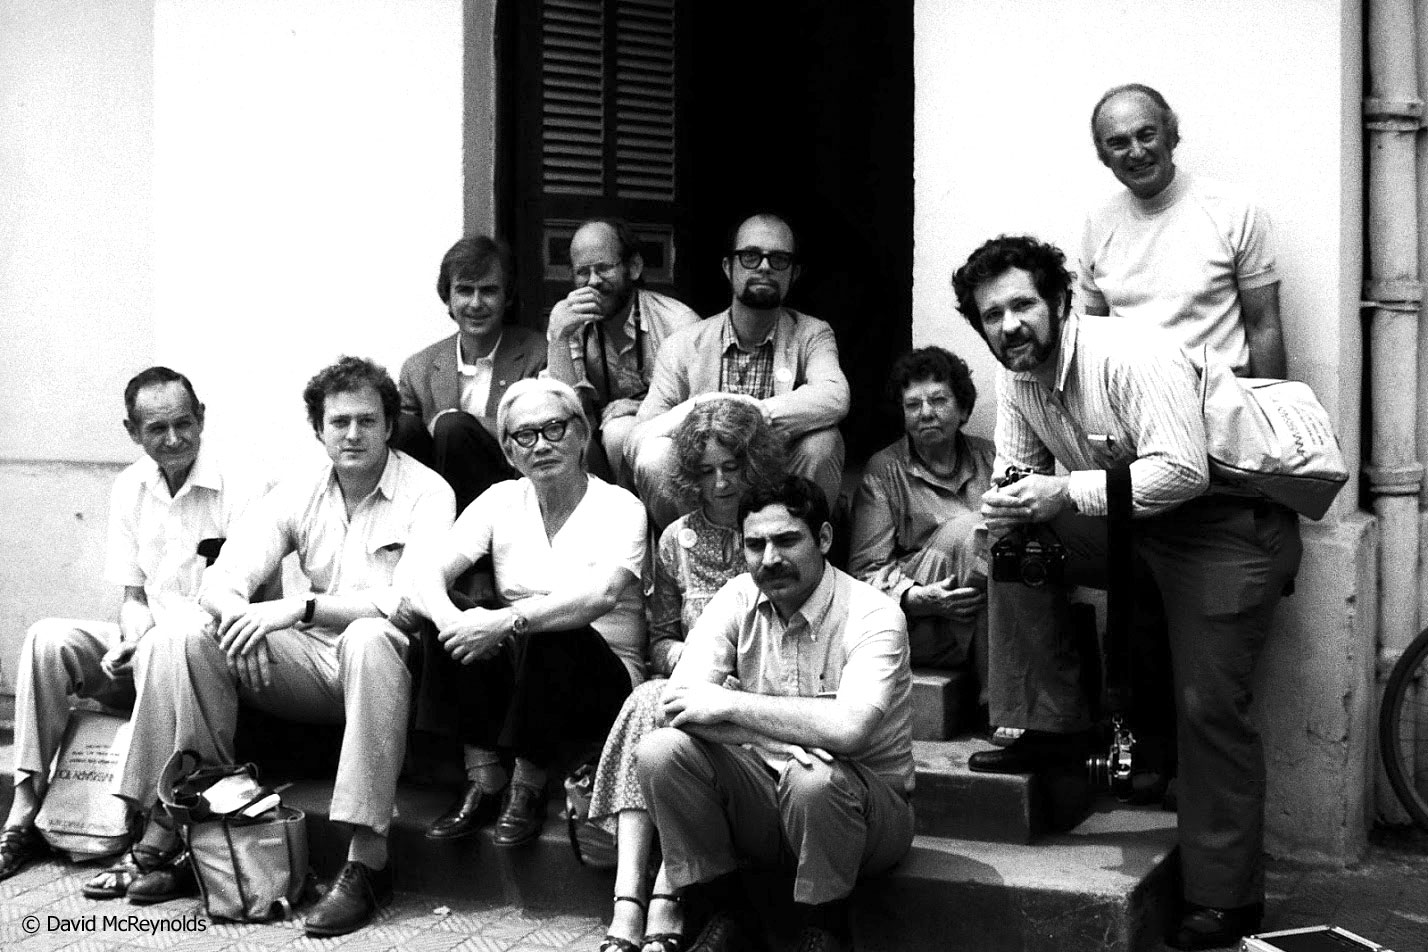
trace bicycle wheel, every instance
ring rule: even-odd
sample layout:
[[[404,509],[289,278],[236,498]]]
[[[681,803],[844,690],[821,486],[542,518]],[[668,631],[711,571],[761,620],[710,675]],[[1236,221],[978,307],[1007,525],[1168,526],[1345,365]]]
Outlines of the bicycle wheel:
[[[1380,714],[1379,737],[1382,762],[1392,787],[1405,809],[1420,828],[1428,829],[1428,628],[1413,640],[1395,665],[1386,684]]]

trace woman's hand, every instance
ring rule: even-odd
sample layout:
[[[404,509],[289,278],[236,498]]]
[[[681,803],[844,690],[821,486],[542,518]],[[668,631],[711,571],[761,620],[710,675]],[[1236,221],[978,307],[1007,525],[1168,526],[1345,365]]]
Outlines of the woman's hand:
[[[493,610],[477,607],[462,612],[456,620],[438,633],[438,639],[443,647],[453,659],[464,665],[490,657],[495,654],[510,635],[509,610]]]

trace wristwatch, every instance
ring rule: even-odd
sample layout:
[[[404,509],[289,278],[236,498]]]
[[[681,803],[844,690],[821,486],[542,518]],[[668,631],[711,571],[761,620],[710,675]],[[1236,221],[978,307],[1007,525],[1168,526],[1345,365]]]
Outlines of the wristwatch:
[[[305,608],[300,620],[301,625],[311,623],[314,617],[317,603],[316,595],[309,595],[305,604]]]
[[[526,635],[529,629],[529,619],[516,609],[511,608],[511,621],[512,635],[517,637]]]

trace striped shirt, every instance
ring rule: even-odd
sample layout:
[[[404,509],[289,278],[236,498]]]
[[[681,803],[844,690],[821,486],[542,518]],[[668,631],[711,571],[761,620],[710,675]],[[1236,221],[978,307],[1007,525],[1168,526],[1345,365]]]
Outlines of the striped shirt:
[[[1139,517],[1161,513],[1204,493],[1209,483],[1206,445],[1197,372],[1187,357],[1161,333],[1109,318],[1071,316],[1063,323],[1054,387],[1049,389],[1028,372],[999,371],[995,472],[999,474],[1010,464],[1050,475],[1058,462],[1070,473],[1069,494],[1081,512],[1090,515],[1106,514],[1106,470],[1130,462],[1134,514]]]

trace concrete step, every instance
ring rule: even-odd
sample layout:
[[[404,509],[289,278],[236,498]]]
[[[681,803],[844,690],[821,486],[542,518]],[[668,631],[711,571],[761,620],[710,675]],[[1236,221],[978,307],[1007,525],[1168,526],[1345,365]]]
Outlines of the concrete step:
[[[1030,844],[1046,833],[1070,830],[1088,815],[1094,798],[1081,771],[1053,776],[973,773],[966,762],[975,751],[993,749],[988,740],[961,738],[949,741],[914,741],[917,781],[915,797],[917,834],[1016,844]]]
[[[912,697],[913,712],[911,728],[914,740],[943,741],[968,732],[977,719],[976,678],[968,672],[947,672],[916,668],[913,672]]]
[[[1048,835],[1033,846],[919,835],[908,858],[889,874],[866,881],[856,895],[854,916],[860,950],[899,952],[937,948],[972,948],[994,952],[1140,952],[1156,948],[1174,897],[1174,817],[1156,809],[1106,806],[1070,832]],[[450,804],[449,789],[402,787],[391,840],[398,888],[437,898],[514,904],[530,911],[606,918],[610,913],[613,873],[581,867],[569,845],[558,804],[551,804],[545,829],[537,843],[513,850],[493,846],[489,829],[464,840],[443,843],[426,840],[423,829]],[[326,818],[330,784],[304,781],[286,790],[284,800],[308,812],[313,865],[321,876],[331,875],[344,859],[347,833]],[[761,875],[750,880],[750,892],[759,897],[788,896],[787,879]],[[791,910],[786,902],[767,900],[776,938],[791,940]]]
[[[907,858],[893,872],[861,883],[853,905],[858,947],[866,952],[894,952],[950,948],[1011,952],[1153,952],[1172,909],[1176,890],[1174,816],[1154,808],[1124,808],[1103,800],[1073,831],[1043,835],[1033,846],[920,834]],[[424,828],[445,810],[453,796],[450,788],[403,785],[391,837],[398,889],[429,896],[515,905],[530,911],[608,918],[613,890],[613,873],[581,867],[570,848],[558,802],[552,802],[544,832],[536,843],[514,850],[495,848],[486,829],[463,841],[440,843],[425,839]],[[330,876],[344,860],[348,833],[327,818],[331,783],[303,780],[284,791],[284,800],[308,813],[312,862],[319,875]],[[986,744],[961,740],[950,744],[918,744],[919,786],[916,802],[920,828],[935,822],[925,816],[943,801],[936,784],[950,787],[957,769],[938,769],[935,760],[952,763]],[[961,808],[993,816],[1001,799],[1015,799],[1030,818],[1037,793],[1029,778],[978,776]],[[786,880],[761,876],[750,882],[755,896],[787,896]],[[772,903],[777,937],[787,942],[790,934],[787,904]],[[0,772],[0,810],[8,809],[11,787],[9,772]],[[0,734],[0,756],[8,759],[7,738]]]
[[[973,949],[1000,952],[1142,952],[1161,949],[1160,939],[1174,911],[1178,885],[1174,816],[1156,808],[1105,806],[1070,832],[1052,835],[1031,846],[918,836],[909,857],[889,875],[861,884],[854,909],[859,948],[865,952],[905,952],[928,949]]]

